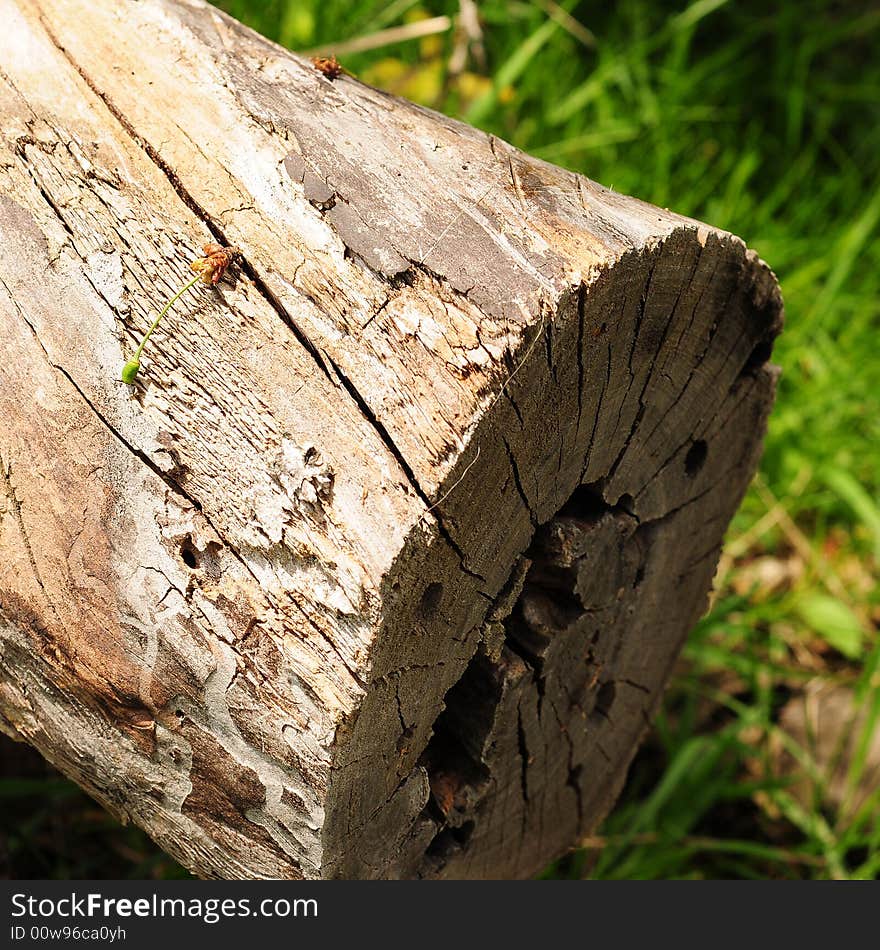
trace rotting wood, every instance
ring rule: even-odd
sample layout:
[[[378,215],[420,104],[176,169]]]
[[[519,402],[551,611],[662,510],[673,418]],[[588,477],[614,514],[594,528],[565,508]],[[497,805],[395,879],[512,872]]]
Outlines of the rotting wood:
[[[120,817],[139,823],[170,853],[201,875],[227,877],[528,877],[592,829],[612,805],[686,633],[704,609],[723,534],[756,465],[776,374],[766,363],[782,317],[774,276],[738,238],[622,195],[524,155],[502,141],[341,76],[332,79],[200,1],[0,0],[5,29],[0,39],[0,340],[0,725],[41,752]],[[121,364],[206,242],[241,248],[242,276],[170,312],[150,343],[135,389],[117,381]]]

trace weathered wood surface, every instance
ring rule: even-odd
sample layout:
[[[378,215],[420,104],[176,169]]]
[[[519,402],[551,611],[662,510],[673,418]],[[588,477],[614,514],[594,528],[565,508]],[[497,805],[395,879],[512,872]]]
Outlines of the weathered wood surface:
[[[117,814],[136,822],[199,875],[261,877],[528,876],[593,828],[612,804],[684,637],[704,608],[723,534],[755,466],[776,376],[766,363],[782,315],[773,274],[736,237],[634,200],[526,156],[492,137],[342,77],[334,81],[200,1],[0,0],[0,413],[0,725],[31,744]],[[117,382],[120,365],[206,240],[242,248],[242,279],[184,299],[152,340],[136,388]]]

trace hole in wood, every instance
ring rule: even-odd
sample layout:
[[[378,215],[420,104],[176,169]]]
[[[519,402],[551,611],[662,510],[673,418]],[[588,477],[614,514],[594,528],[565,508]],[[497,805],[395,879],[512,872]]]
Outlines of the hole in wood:
[[[634,500],[633,495],[626,493],[621,495],[617,503],[616,507],[620,510],[628,514],[633,514]]]
[[[580,485],[558,513],[556,517],[573,517],[583,521],[595,521],[610,509],[601,495],[601,489],[598,483]]]
[[[198,569],[199,563],[198,553],[189,537],[184,540],[181,546],[180,551],[181,558],[186,566],[192,570]]]
[[[614,681],[609,681],[602,684],[599,689],[596,700],[595,708],[595,712],[604,718],[609,718],[609,714],[616,697],[616,687]]]
[[[771,340],[761,340],[754,348],[746,361],[740,375],[752,375],[769,360],[771,355],[773,346]]]
[[[428,848],[426,854],[430,857],[443,860],[449,857],[451,853],[466,846],[471,836],[475,824],[473,820],[468,820],[458,827],[450,826],[445,828],[433,839]]]
[[[634,503],[628,495],[612,506],[603,499],[600,483],[581,485],[553,519],[538,528],[525,557],[531,563],[519,596],[504,619],[504,648],[498,656],[479,648],[459,681],[450,688],[420,763],[428,773],[431,795],[423,816],[434,823],[434,836],[424,852],[434,874],[467,858],[468,840],[486,802],[508,784],[520,790],[526,812],[530,806],[530,768],[535,756],[529,736],[566,708],[566,699],[587,691],[605,663],[595,655],[599,627],[590,646],[587,629],[579,623],[591,606],[607,622],[606,612],[614,610],[620,591],[644,577],[643,554],[635,538],[632,519],[625,507]],[[564,689],[558,685],[559,669],[548,671],[545,659],[558,639],[569,642],[571,674]],[[591,717],[607,720],[617,692],[610,678],[598,687]],[[526,728],[528,701],[518,709],[500,706],[521,689],[534,690],[536,719]],[[507,740],[518,742],[519,754],[516,775],[506,773],[502,749]],[[566,782],[579,797],[582,766],[578,763],[570,768]],[[620,542],[631,554],[608,560],[599,553],[603,545],[617,552]],[[430,584],[422,597],[423,609],[438,595]],[[582,603],[579,592],[585,582],[590,600]],[[577,718],[571,732],[571,741],[577,741]],[[544,701],[548,688],[554,698]]]
[[[706,460],[708,450],[707,443],[703,440],[697,440],[692,444],[685,457],[685,474],[690,478],[695,477],[699,472],[703,466]]]
[[[429,775],[431,794],[429,812],[438,823],[437,832],[424,853],[435,862],[443,865],[452,853],[465,847],[475,822],[464,818],[466,811],[476,803],[489,778],[488,770],[474,755],[482,746],[493,724],[493,714],[500,696],[495,667],[489,659],[478,652],[472,659],[460,680],[450,688],[445,699],[445,708],[434,724],[433,734],[421,760]]]

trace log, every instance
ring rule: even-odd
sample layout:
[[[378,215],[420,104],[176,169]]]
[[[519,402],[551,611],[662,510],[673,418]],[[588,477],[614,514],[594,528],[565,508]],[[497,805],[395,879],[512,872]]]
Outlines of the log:
[[[303,61],[199,0],[0,0],[0,182],[0,724],[11,737],[28,742],[121,819],[135,822],[196,875],[235,878],[518,878],[531,876],[595,828],[614,802],[687,632],[704,611],[725,530],[756,466],[776,378],[768,359],[782,319],[774,275],[737,237],[625,196],[524,154],[497,138]],[[151,341],[133,387],[119,381],[122,362],[209,241],[242,250],[234,281],[196,289],[173,307]]]

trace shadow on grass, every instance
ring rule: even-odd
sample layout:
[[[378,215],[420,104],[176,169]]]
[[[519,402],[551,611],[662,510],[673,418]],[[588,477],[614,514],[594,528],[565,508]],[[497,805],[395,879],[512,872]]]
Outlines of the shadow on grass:
[[[0,736],[0,879],[173,879],[189,877],[188,873],[168,856],[139,828],[121,825],[99,805],[45,761],[34,749]]]

